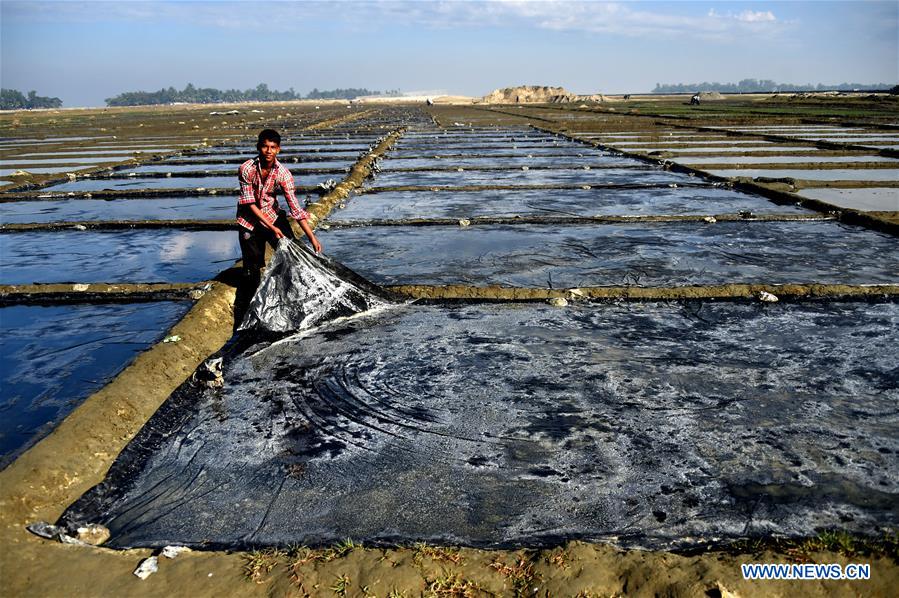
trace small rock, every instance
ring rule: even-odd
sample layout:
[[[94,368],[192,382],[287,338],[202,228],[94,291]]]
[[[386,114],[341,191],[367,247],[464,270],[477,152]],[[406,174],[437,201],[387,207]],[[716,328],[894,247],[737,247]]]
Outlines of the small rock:
[[[319,228],[323,230],[328,230],[330,229],[330,225],[322,223],[322,224],[319,225]]]
[[[172,173],[171,172],[167,172],[165,175],[166,178],[170,178],[172,177]]]
[[[78,284],[74,284],[72,288],[73,288],[73,291],[80,292],[87,291],[90,285],[88,284],[84,284],[80,283]]]
[[[585,165],[583,168],[583,170],[591,170],[591,167],[589,165]]]
[[[161,555],[169,559],[173,559],[182,554],[191,552],[191,549],[185,546],[174,546],[170,545],[163,548],[161,552]]]
[[[459,226],[462,227],[467,227],[471,224],[470,220],[466,219],[463,218],[458,221]]]
[[[85,225],[81,224],[77,224],[72,227],[72,228],[76,230],[83,231],[87,230],[87,228]]]
[[[83,198],[88,199],[92,198],[92,194],[90,193],[85,193],[83,196]]]
[[[672,183],[668,185],[671,188],[678,188],[678,185],[676,183]]]
[[[189,292],[189,297],[194,300],[198,300],[204,296],[206,291],[205,291],[201,289],[194,289]]]
[[[457,172],[464,172],[464,168],[460,167],[456,168]]]
[[[219,358],[211,359],[204,362],[194,375],[194,379],[208,388],[221,388],[224,384],[223,372],[222,370],[223,358]]]
[[[590,190],[592,187],[589,185],[582,185],[581,188],[583,190]]]
[[[127,174],[128,177],[136,177],[138,173],[132,172]]]
[[[555,307],[564,307],[568,305],[568,301],[564,298],[560,297],[556,297],[548,300],[548,304]]]
[[[707,216],[703,218],[703,221],[707,223],[716,223],[717,221],[716,217],[711,216]]]
[[[208,191],[209,196],[210,195],[215,195],[217,194],[217,190],[216,189],[212,189]]]
[[[168,336],[163,339],[163,343],[172,343],[179,342],[183,338],[178,335],[172,335]]]
[[[60,533],[58,538],[60,542],[64,544],[77,545],[88,545],[87,543],[75,537],[70,536],[64,533]]]
[[[579,288],[572,288],[567,291],[567,300],[575,300],[582,299],[586,297],[585,293]]]
[[[206,190],[206,188],[204,187],[199,187],[194,190],[197,192],[205,192]]]
[[[81,541],[89,545],[98,546],[106,542],[111,536],[109,529],[102,525],[96,524],[88,524],[90,525],[82,526],[77,528],[77,538]]]
[[[345,203],[342,203],[338,204],[338,206],[339,209],[344,209],[346,208],[346,204]]]
[[[142,580],[146,580],[150,575],[158,571],[158,560],[156,556],[151,556],[140,563],[137,569],[134,570],[133,574]]]
[[[775,295],[766,291],[761,291],[758,295],[758,299],[763,302],[769,302],[771,303],[779,301],[779,298]]]
[[[42,538],[49,539],[58,540],[60,535],[64,532],[63,528],[48,523],[44,521],[39,521],[28,525],[25,528],[30,532]]]
[[[69,180],[71,181],[75,181],[77,178],[77,174],[75,173],[67,172],[69,173],[65,173]]]

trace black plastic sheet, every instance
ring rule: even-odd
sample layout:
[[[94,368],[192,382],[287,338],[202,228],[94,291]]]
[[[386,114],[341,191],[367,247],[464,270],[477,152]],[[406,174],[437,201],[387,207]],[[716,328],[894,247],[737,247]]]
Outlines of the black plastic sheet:
[[[331,543],[347,537],[371,543],[445,542],[488,547],[545,545],[576,538],[647,547],[691,546],[754,535],[809,535],[832,526],[863,533],[899,523],[899,420],[897,414],[899,375],[894,357],[899,303],[787,303],[588,304],[562,309],[541,305],[400,306],[336,322],[272,343],[235,343],[224,356],[224,384],[220,389],[187,383],[167,401],[119,457],[105,480],[66,511],[63,524],[100,523],[111,529],[111,547],[184,545],[212,548]]]

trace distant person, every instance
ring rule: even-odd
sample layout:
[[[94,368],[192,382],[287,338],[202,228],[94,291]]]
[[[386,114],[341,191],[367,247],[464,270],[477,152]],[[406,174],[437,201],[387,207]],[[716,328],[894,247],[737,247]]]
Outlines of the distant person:
[[[259,133],[257,145],[258,155],[242,164],[238,172],[240,187],[237,212],[237,222],[240,227],[239,239],[243,260],[244,273],[255,290],[260,280],[260,271],[264,266],[265,247],[267,243],[275,247],[281,238],[295,239],[285,211],[281,209],[277,201],[277,188],[280,187],[286,199],[292,217],[297,220],[316,252],[321,252],[322,247],[308,223],[308,213],[301,208],[296,197],[293,176],[289,170],[278,162],[276,157],[280,151],[281,136],[270,128]]]
[[[701,97],[699,93],[695,94],[691,97],[690,105],[700,105],[701,101]]]

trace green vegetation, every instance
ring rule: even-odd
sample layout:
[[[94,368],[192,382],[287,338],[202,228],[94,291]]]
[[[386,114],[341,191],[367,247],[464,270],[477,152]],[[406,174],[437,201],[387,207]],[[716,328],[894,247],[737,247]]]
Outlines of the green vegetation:
[[[730,545],[730,551],[737,554],[756,553],[766,550],[771,550],[784,553],[793,560],[803,562],[812,560],[811,553],[828,551],[838,553],[848,557],[864,556],[869,557],[885,557],[899,563],[899,531],[888,532],[880,537],[859,536],[840,531],[831,530],[821,532],[816,537],[793,539],[769,538],[757,538],[740,541]]]
[[[0,110],[34,109],[35,108],[58,108],[62,106],[62,101],[56,97],[50,97],[38,96],[34,90],[28,92],[27,96],[16,90],[4,88],[0,90]]]
[[[329,90],[314,89],[304,97],[292,88],[286,91],[270,90],[266,84],[261,83],[254,88],[245,90],[232,89],[223,91],[215,88],[198,88],[189,82],[183,90],[178,90],[173,87],[152,92],[139,91],[123,93],[105,100],[108,106],[127,106],[184,103],[212,103],[286,101],[305,99],[353,99],[360,96],[373,95],[400,95],[398,90],[383,93],[362,88],[353,88]]]
[[[889,83],[866,84],[856,83],[844,83],[833,85],[792,84],[778,83],[772,80],[743,79],[737,83],[727,83],[709,82],[682,84],[657,84],[651,93],[692,93],[706,91],[716,91],[724,93],[749,93],[787,91],[807,92],[812,91],[860,91],[889,90],[893,85]]]

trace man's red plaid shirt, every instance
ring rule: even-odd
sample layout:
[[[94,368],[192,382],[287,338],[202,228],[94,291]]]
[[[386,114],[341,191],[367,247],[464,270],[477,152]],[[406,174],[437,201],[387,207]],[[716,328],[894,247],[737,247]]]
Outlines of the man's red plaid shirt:
[[[295,194],[295,189],[293,177],[289,170],[276,160],[267,178],[263,181],[260,174],[259,157],[245,161],[240,167],[238,174],[240,186],[240,194],[237,205],[242,205],[256,203],[262,212],[273,224],[276,219],[279,207],[276,197],[277,192],[276,187],[280,185],[288,204],[291,216],[298,221],[308,219],[308,213],[301,208]],[[254,230],[254,224],[242,217],[238,211],[237,223],[248,230]]]

